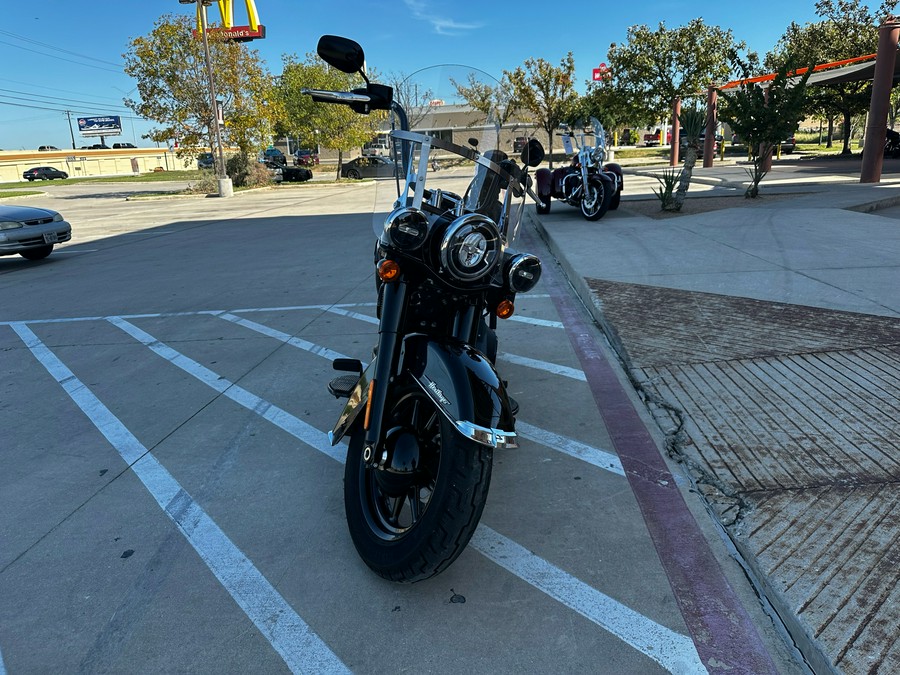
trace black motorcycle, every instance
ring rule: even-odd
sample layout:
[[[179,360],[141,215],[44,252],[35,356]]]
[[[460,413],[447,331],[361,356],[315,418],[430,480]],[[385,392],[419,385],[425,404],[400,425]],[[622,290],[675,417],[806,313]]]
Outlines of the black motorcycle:
[[[536,209],[539,214],[550,213],[551,197],[579,208],[585,220],[594,221],[600,219],[610,210],[618,209],[623,187],[623,174],[620,166],[614,163],[604,164],[606,157],[606,137],[604,129],[597,119],[592,117],[593,134],[583,131],[580,135],[579,149],[568,166],[558,168],[554,170],[540,169],[536,171],[537,189],[539,199]],[[574,135],[566,130],[566,145],[570,145]],[[585,139],[589,134],[595,137],[595,144],[588,144]]]
[[[491,121],[466,127],[485,130],[481,139],[469,139],[467,148],[450,139],[409,130],[406,111],[393,97],[392,88],[367,81],[365,87],[349,92],[306,90],[316,101],[349,105],[354,111],[390,110],[401,127],[390,133],[405,180],[397,180],[392,212],[379,221],[375,248],[379,327],[374,359],[366,368],[357,360],[337,359],[334,368],[354,373],[335,378],[328,386],[333,395],[349,399],[330,435],[332,444],[349,437],[344,479],[346,519],[356,548],[367,565],[385,579],[407,582],[422,580],[446,569],[467,545],[478,524],[488,494],[494,449],[516,448],[515,406],[495,368],[497,319],[512,316],[516,294],[531,290],[541,277],[539,258],[513,250],[515,236],[530,189],[529,169],[542,161],[544,150],[536,140],[527,144],[518,163],[498,150],[500,126]],[[363,73],[364,53],[356,42],[335,36],[323,36],[317,52],[330,65],[346,73]],[[421,85],[443,100],[452,100],[453,90],[443,93],[430,83]],[[439,150],[445,167],[437,176],[430,162]],[[467,73],[456,73],[443,81],[470,82]]]

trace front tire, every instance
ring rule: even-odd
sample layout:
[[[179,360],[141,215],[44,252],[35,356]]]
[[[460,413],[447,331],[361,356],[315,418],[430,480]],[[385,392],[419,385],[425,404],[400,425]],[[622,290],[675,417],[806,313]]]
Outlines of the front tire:
[[[344,491],[346,516],[351,537],[361,558],[379,577],[398,582],[415,582],[434,576],[445,569],[457,558],[468,543],[477,526],[486,501],[492,469],[492,450],[462,437],[417,384],[397,389],[384,421],[386,443],[393,443],[396,451],[416,458],[414,471],[403,473],[367,468],[362,458],[365,431],[359,423],[352,432],[345,466]]]
[[[358,180],[359,180],[361,176],[360,175],[358,171],[354,169],[350,169],[347,173],[347,177],[351,179]]]
[[[49,256],[53,249],[53,244],[32,248],[27,250],[21,251],[19,255],[28,260],[40,260]]]
[[[581,212],[584,218],[589,221],[595,221],[603,217],[609,208],[612,197],[611,191],[607,189],[605,184],[599,178],[593,178],[588,181],[587,191],[580,202],[580,206]]]

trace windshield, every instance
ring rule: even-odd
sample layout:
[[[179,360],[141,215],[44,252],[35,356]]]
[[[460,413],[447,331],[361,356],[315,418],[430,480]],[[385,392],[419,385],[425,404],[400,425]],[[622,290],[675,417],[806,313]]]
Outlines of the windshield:
[[[522,188],[525,167],[513,149],[516,138],[522,136],[522,129],[507,122],[511,98],[506,87],[483,71],[459,65],[441,65],[420,70],[407,77],[394,91],[394,99],[406,110],[410,131],[401,130],[399,120],[394,116],[394,129],[388,136],[388,153],[396,162],[398,179],[378,181],[380,192],[392,187],[392,200],[420,208],[427,203],[456,211],[460,214],[476,212],[489,217],[499,226],[508,247],[513,247],[524,205],[525,192]],[[373,227],[377,233],[382,230],[383,220],[376,217]]]

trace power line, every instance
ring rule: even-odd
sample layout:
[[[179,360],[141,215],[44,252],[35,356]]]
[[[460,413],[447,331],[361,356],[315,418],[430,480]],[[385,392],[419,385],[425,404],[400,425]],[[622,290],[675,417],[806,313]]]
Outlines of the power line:
[[[12,47],[29,51],[30,53],[37,54],[51,58],[76,64],[76,65],[93,68],[109,72],[121,73],[122,69],[116,69],[99,66],[87,63],[83,63],[69,59],[63,58],[63,57],[36,51],[31,48],[15,44],[0,40],[0,44],[5,44]]]
[[[131,111],[131,108],[123,104],[99,103],[95,101],[89,101],[78,99],[70,99],[45,95],[22,91],[0,88],[0,96],[17,100],[24,100],[39,103],[55,104],[55,101],[60,101],[68,105],[88,105],[99,108],[116,108]],[[10,94],[21,94],[30,98],[24,98],[17,96],[8,95]],[[35,99],[51,99],[49,100],[33,100]],[[10,92],[7,95],[1,92]]]
[[[42,85],[42,89],[70,94],[80,94],[85,93],[80,91],[79,92],[46,86]],[[31,82],[24,82],[0,77],[0,82],[7,82],[24,86],[29,86],[35,83]],[[111,100],[122,100],[111,97],[98,96],[99,99],[108,98]]]
[[[14,103],[6,101],[0,100],[0,105],[4,105],[14,107],[51,111],[59,113],[64,113],[68,111],[76,114],[89,115],[95,114],[95,111],[75,108],[70,107],[56,108],[18,103]],[[116,115],[126,119],[143,121],[147,121],[146,118],[130,115]]]
[[[123,64],[108,61],[94,57],[85,55],[58,47],[58,46],[45,43],[23,36],[18,35],[8,31],[0,30],[0,34],[5,35],[19,40],[51,49],[55,52],[63,52],[77,57],[82,59],[94,61],[113,66],[120,69],[124,68]]]

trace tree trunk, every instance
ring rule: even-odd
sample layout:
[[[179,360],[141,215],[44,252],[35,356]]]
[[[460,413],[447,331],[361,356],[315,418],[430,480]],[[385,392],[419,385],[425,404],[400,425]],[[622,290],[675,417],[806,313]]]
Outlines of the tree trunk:
[[[834,124],[834,120],[833,116],[829,116],[827,122],[828,120],[828,130],[826,148],[832,148],[833,146]]]
[[[548,150],[549,166],[551,172],[553,168],[553,132],[552,130],[548,132],[548,136],[549,152]]]
[[[851,116],[850,112],[845,110],[843,117],[843,146],[841,154],[844,155],[853,153],[850,147],[851,125]]]
[[[339,148],[338,154],[338,158],[336,176],[336,180],[340,180],[341,176],[342,164],[342,157],[343,151]]]
[[[684,165],[682,170],[678,187],[673,197],[671,208],[666,208],[664,204],[664,210],[680,211],[685,200],[692,176],[692,172],[698,157],[698,148],[691,144],[687,144],[685,151]]]

